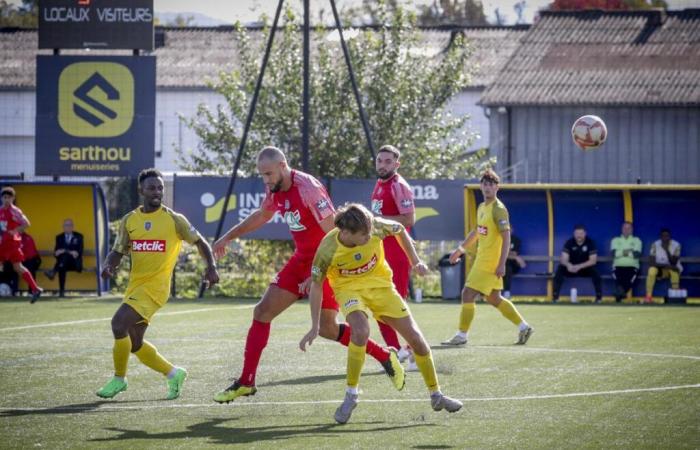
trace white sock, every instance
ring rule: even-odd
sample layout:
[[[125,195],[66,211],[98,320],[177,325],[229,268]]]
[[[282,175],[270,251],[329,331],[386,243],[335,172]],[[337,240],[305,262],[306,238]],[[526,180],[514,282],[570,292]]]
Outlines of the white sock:
[[[125,379],[125,377],[120,377],[115,375],[113,378],[118,379],[118,380],[123,382]]]
[[[173,367],[169,372],[167,375],[168,380],[169,379],[172,379],[176,373],[178,369],[178,367],[173,366]]]
[[[436,390],[438,391],[431,392],[430,395],[431,399],[433,397],[439,397],[443,395],[440,390]]]
[[[346,392],[352,395],[358,395],[359,393],[358,388],[356,387],[347,387],[346,390]]]
[[[457,334],[459,336],[466,339],[468,336],[468,332],[466,332],[458,331]]]
[[[529,327],[529,324],[525,321],[523,321],[519,324],[518,329],[519,327],[519,331],[523,331]]]

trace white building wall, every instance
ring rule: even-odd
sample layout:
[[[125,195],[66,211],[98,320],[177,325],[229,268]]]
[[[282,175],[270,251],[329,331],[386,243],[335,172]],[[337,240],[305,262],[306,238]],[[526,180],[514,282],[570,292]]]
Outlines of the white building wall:
[[[447,105],[447,110],[456,116],[468,115],[470,119],[466,124],[465,130],[476,133],[475,139],[470,147],[471,150],[481,149],[489,146],[489,129],[490,125],[489,120],[484,113],[484,109],[480,106],[477,103],[484,89],[475,89],[473,90],[466,90],[454,96]]]

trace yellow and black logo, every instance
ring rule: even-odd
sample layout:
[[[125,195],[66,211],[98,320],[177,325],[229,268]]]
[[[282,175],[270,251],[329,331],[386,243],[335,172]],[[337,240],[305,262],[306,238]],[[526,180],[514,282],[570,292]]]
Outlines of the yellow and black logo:
[[[131,127],[134,117],[134,78],[130,70],[122,64],[111,62],[79,62],[68,66],[60,73],[58,100],[59,104],[58,121],[60,126],[67,134],[78,137],[115,137],[123,134]]]

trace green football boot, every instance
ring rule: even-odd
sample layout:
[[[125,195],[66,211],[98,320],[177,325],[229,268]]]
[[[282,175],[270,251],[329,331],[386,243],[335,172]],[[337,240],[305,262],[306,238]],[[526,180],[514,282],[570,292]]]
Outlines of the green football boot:
[[[169,400],[173,400],[179,397],[181,392],[183,383],[187,377],[187,371],[183,368],[177,368],[176,372],[173,377],[167,380],[168,391],[166,399]]]
[[[113,398],[119,393],[127,390],[128,383],[126,379],[127,378],[121,379],[117,377],[113,377],[108,383],[104,385],[101,389],[96,392],[96,395],[102,398]]]
[[[214,397],[214,401],[221,403],[228,403],[239,397],[244,396],[249,396],[254,395],[257,391],[256,386],[249,386],[243,385],[236,379],[233,384],[224,390],[217,393]]]

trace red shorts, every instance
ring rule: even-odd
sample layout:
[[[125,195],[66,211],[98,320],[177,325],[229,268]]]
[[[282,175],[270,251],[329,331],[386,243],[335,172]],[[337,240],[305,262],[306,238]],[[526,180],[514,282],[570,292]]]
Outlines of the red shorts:
[[[299,285],[311,276],[311,268],[313,260],[313,256],[300,255],[295,252],[290,259],[272,281],[272,284],[295,294],[300,298],[306,295],[300,291]],[[339,310],[333,291],[329,284],[328,279],[325,279],[323,286],[323,292],[322,309],[331,309],[337,311]]]
[[[405,252],[394,237],[388,237],[383,240],[386,260],[393,272],[393,283],[400,296],[405,299],[408,297],[408,291],[411,268],[410,262]]]
[[[24,261],[24,255],[21,248],[21,241],[10,240],[0,243],[0,262],[10,261],[12,263],[20,263]]]

